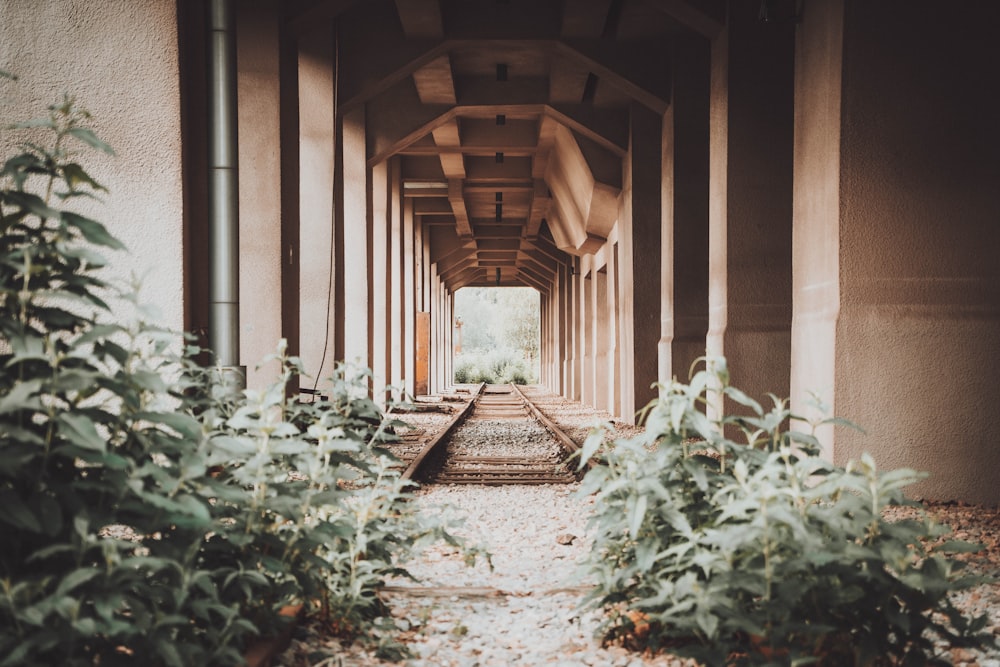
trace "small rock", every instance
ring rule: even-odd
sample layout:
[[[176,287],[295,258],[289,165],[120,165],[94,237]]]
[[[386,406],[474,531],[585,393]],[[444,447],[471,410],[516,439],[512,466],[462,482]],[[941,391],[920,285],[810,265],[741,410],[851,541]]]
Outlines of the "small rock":
[[[561,545],[571,545],[578,537],[570,533],[564,533],[556,536],[556,542]]]

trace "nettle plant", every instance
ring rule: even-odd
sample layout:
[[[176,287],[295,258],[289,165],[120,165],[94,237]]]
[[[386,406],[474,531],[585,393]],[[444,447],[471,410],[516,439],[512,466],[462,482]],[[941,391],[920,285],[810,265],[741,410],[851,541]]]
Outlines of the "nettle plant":
[[[729,383],[725,361],[717,358],[687,384],[671,383],[649,407],[644,434],[605,445],[605,433],[596,430],[584,444],[582,459],[599,461],[584,478],[582,493],[595,495],[595,542],[585,568],[598,584],[584,604],[605,611],[604,640],[643,649],[665,650],[712,665],[817,665],[827,667],[950,664],[939,645],[980,646],[991,639],[982,632],[987,618],[966,619],[949,596],[980,581],[961,572],[962,565],[947,554],[979,549],[966,543],[940,540],[948,531],[927,518],[887,522],[882,510],[889,505],[908,504],[902,489],[922,475],[906,469],[879,472],[870,456],[840,468],[821,458],[815,427],[842,420],[812,421],[809,433],[789,429],[789,423],[809,423],[792,415],[785,402],[775,398],[769,411]],[[714,391],[747,408],[748,416],[728,415],[712,421],[703,410]],[[740,442],[726,438],[726,433],[739,433]]]
[[[392,628],[375,593],[385,577],[401,574],[400,565],[423,539],[450,538],[440,526],[421,524],[406,501],[407,491],[379,445],[391,436],[392,423],[367,396],[368,379],[339,371],[324,390],[331,400],[305,404],[288,397],[299,386],[300,362],[279,346],[277,382],[263,391],[236,394],[216,380],[220,375],[191,361],[201,351],[187,346],[182,335],[143,322],[140,307],[135,317],[124,317],[108,303],[135,300],[133,291],[116,290],[101,275],[106,263],[99,250],[122,251],[122,244],[100,223],[68,208],[80,197],[91,197],[104,190],[74,158],[73,147],[112,150],[84,125],[90,116],[66,99],[41,119],[12,127],[52,139],[28,144],[0,168],[0,479],[0,666],[83,665],[222,666],[240,664],[247,640],[280,624],[279,609],[292,603],[315,607],[344,637],[370,633],[386,653],[398,649],[384,630]]]

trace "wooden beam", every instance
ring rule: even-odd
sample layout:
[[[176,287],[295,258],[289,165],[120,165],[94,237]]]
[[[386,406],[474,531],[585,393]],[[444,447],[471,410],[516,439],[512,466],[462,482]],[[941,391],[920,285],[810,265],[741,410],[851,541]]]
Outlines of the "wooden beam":
[[[443,24],[439,0],[395,0],[396,9],[405,33],[408,38],[438,38],[443,37]]]
[[[710,39],[717,37],[724,27],[723,22],[682,0],[643,0],[647,4],[661,11],[686,27]]]
[[[335,19],[361,0],[322,0],[309,7],[293,13],[288,16],[285,25],[289,35],[297,38],[315,30],[325,27],[329,29]]]

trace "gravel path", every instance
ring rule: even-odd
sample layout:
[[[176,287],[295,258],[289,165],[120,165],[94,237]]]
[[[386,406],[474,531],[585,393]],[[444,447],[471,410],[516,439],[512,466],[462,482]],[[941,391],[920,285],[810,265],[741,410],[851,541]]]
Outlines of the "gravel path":
[[[394,582],[387,596],[393,615],[409,628],[402,636],[417,657],[404,663],[382,662],[358,644],[343,648],[338,640],[320,637],[306,626],[278,663],[286,667],[379,667],[402,664],[412,667],[575,666],[630,667],[693,667],[695,663],[668,656],[640,656],[615,647],[601,648],[593,636],[599,621],[594,614],[580,614],[577,608],[586,583],[575,568],[591,546],[585,527],[593,499],[579,496],[576,484],[533,486],[434,486],[419,490],[415,501],[422,511],[464,518],[464,526],[455,532],[492,553],[493,572],[482,562],[473,568],[466,567],[458,551],[437,545],[406,566],[421,582]],[[985,543],[987,550],[969,557],[972,567],[993,580],[962,595],[962,605],[978,613],[989,612],[991,631],[1000,636],[1000,543],[1000,511],[965,505],[937,504],[929,509],[955,529],[958,537]],[[556,422],[574,426],[581,435],[588,425],[609,417],[533,389],[533,400],[545,399],[541,409]],[[955,649],[950,655],[957,667],[1000,667],[1000,649],[984,654]],[[498,445],[496,441],[514,442],[514,438],[494,437],[478,442],[493,455],[515,453]],[[456,444],[459,449],[474,451],[476,437]],[[629,426],[616,425],[625,436],[631,433]]]

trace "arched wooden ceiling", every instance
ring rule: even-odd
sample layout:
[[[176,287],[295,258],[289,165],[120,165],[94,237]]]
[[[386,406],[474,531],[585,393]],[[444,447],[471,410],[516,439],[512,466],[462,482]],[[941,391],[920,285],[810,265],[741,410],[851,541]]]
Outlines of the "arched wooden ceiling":
[[[681,30],[712,37],[722,28],[724,1],[712,0],[301,0],[291,5],[286,26],[294,35],[336,26],[339,76],[338,98],[341,112],[365,105],[370,165],[399,155],[405,196],[413,199],[414,212],[430,231],[432,258],[449,290],[471,285],[527,285],[548,293],[560,264],[600,249],[616,221],[631,105],[642,105],[661,113],[670,105],[672,43]]]

